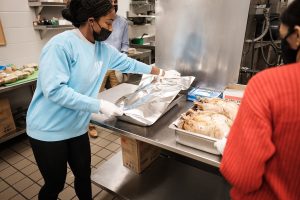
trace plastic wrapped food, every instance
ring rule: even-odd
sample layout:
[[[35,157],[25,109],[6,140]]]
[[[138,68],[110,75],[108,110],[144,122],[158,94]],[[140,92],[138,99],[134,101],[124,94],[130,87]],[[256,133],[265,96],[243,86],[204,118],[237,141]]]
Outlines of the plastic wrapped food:
[[[15,75],[10,75],[4,78],[4,82],[7,84],[9,83],[13,83],[17,81],[18,79],[19,78]]]
[[[1,85],[5,84],[5,82],[3,78],[0,78],[0,86],[3,86]]]
[[[33,68],[26,68],[21,71],[30,73],[30,75],[34,73],[35,69]]]

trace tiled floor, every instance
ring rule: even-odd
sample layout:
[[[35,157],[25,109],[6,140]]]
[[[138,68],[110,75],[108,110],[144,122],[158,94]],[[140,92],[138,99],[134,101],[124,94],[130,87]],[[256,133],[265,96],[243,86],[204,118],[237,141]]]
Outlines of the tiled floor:
[[[1,144],[0,149],[0,200],[9,200],[38,199],[37,195],[42,184],[43,184],[43,180],[37,166],[28,140],[25,134],[16,138],[15,138],[8,142]],[[90,139],[92,155],[92,171],[94,170],[117,152],[120,151],[120,139],[109,130],[97,127],[99,137],[95,139],[91,138]],[[78,199],[75,194],[73,183],[74,181],[74,177],[69,167],[64,190],[59,194],[59,199],[64,200],[74,200]],[[110,194],[96,185],[92,184],[93,198],[96,200],[118,200],[116,196]]]

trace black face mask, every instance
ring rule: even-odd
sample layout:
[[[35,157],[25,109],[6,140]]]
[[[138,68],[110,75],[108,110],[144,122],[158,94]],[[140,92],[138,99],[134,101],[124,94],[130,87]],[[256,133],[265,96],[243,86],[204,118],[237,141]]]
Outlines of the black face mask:
[[[288,64],[295,63],[296,61],[297,55],[297,51],[298,53],[299,47],[298,50],[291,49],[289,44],[286,39],[283,39],[281,42],[282,57],[283,61],[284,64]]]
[[[113,32],[109,30],[100,26],[98,23],[99,22],[96,22],[101,29],[99,33],[95,32],[93,28],[93,32],[94,40],[98,41],[102,42],[100,41],[105,41],[110,35],[110,34]]]
[[[285,64],[289,64],[296,63],[297,58],[297,54],[300,49],[300,47],[296,50],[292,49],[289,44],[287,40],[287,38],[293,34],[294,33],[294,29],[293,31],[289,30],[287,35],[286,35],[284,39],[281,40],[281,45],[282,55],[283,63]]]
[[[118,5],[114,5],[115,13],[117,13],[118,9]]]

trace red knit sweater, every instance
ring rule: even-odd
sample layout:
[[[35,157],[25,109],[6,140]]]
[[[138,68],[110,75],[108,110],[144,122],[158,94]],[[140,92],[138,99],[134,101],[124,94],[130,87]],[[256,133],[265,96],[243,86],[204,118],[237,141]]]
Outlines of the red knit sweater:
[[[231,195],[232,199],[253,200],[293,200],[300,199],[300,64],[294,64],[263,71],[252,78],[248,85],[236,119],[231,129],[225,149],[220,168],[222,174],[229,182],[232,186]]]

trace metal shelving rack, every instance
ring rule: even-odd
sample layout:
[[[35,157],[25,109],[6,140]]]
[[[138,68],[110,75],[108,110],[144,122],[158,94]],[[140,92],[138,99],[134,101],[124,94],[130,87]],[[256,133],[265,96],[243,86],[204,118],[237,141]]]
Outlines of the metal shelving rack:
[[[0,86],[0,94],[6,92],[14,90],[21,87],[33,85],[36,83],[36,80],[31,80],[25,83],[20,84],[12,86]]]
[[[39,26],[34,26],[34,29],[40,31],[41,38],[43,38],[49,30],[63,30],[72,29],[75,27],[71,25],[37,25]]]
[[[33,86],[36,84],[36,80],[32,80],[25,83],[20,84],[12,86],[0,86],[0,94],[12,91],[19,88],[29,86]],[[19,127],[17,126],[16,130],[13,131],[1,137],[0,138],[0,144],[13,138],[25,133],[26,131],[26,127]],[[34,89],[32,87],[32,93]]]
[[[155,13],[154,15],[155,9],[155,1],[143,0],[131,0],[130,4],[130,8],[128,12],[127,10],[127,17],[128,19],[133,18],[146,18],[150,20],[156,19],[155,18]],[[151,14],[148,13],[150,12]]]
[[[20,135],[25,133],[26,132],[26,128],[17,127],[17,129],[16,130],[9,133],[1,137],[0,138],[0,144],[9,140]]]
[[[44,7],[64,7],[68,4],[64,3],[56,2],[42,2],[39,1],[35,2],[28,2],[29,6],[32,7],[36,7],[36,15],[39,15],[42,11]]]
[[[36,16],[40,15],[42,11],[45,7],[64,7],[68,4],[60,2],[43,2],[38,1],[34,2],[28,2],[28,5],[31,7],[35,8]],[[63,30],[72,29],[75,27],[71,25],[36,25],[38,26],[34,26],[34,29],[39,31],[41,39],[42,39],[49,30]]]

